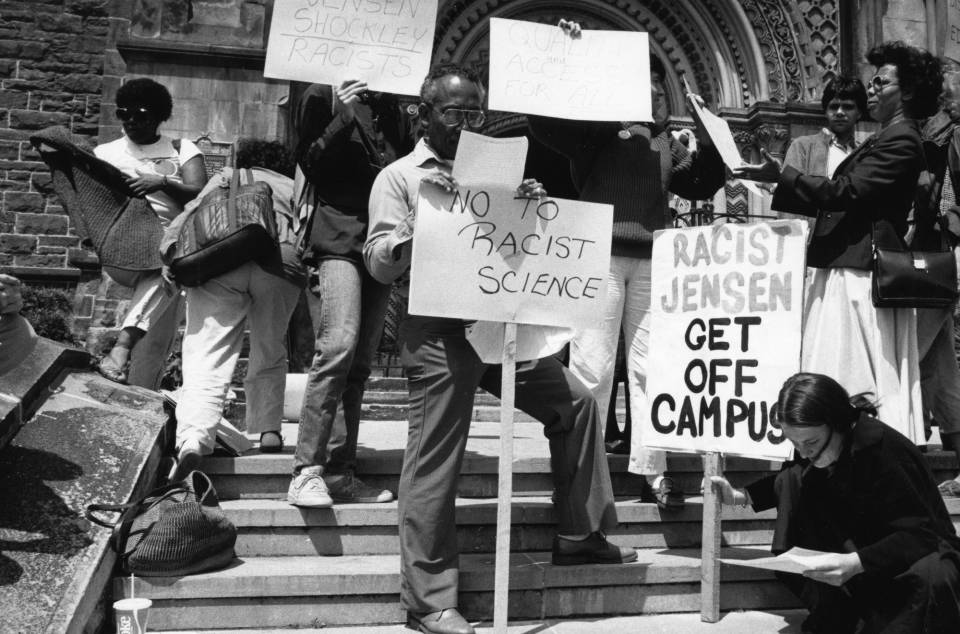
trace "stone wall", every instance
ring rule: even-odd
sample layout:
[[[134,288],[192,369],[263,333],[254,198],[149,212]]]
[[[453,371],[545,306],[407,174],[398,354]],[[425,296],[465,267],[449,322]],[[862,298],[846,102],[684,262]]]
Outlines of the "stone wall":
[[[49,172],[27,139],[33,131],[59,124],[78,134],[95,139],[99,131],[104,73],[105,50],[114,24],[110,17],[111,3],[104,0],[52,0],[4,1],[0,1],[0,182],[0,265],[29,283],[76,287],[76,332],[81,335],[92,320],[100,284],[95,255],[81,247],[56,196],[51,192]]]
[[[119,137],[122,131],[114,115],[114,95],[126,77],[149,76],[169,87],[175,103],[173,118],[160,128],[164,133],[200,141],[211,168],[223,165],[237,136],[283,138],[286,133],[282,105],[288,90],[287,82],[265,81],[262,76],[264,28],[271,0],[219,0],[211,3],[192,0],[0,0],[0,267],[32,285],[63,287],[74,299],[74,335],[95,353],[109,346],[129,304],[131,291],[102,276],[97,256],[81,244],[51,187],[49,173],[27,138],[33,131],[60,124],[98,144]]]

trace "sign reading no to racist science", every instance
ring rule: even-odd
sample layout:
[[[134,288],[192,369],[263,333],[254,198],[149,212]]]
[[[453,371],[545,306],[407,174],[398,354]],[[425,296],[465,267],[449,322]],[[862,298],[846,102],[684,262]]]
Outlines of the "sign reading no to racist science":
[[[724,224],[656,232],[653,246],[650,349],[647,382],[649,418],[641,433],[645,446],[681,451],[713,452],[764,459],[785,460],[793,453],[792,445],[770,423],[770,413],[784,380],[799,370],[806,237],[807,225],[794,219],[756,224]]]
[[[487,321],[572,327],[594,325],[602,316],[610,259],[613,206],[554,198],[540,200],[515,197],[515,186],[492,184],[478,187],[462,187],[451,195],[431,185],[421,186],[413,244],[409,311],[414,314]]]
[[[430,65],[437,9],[437,0],[275,0],[264,69],[264,77],[294,80],[338,86],[345,80],[361,80],[367,82],[371,90],[416,96]]]

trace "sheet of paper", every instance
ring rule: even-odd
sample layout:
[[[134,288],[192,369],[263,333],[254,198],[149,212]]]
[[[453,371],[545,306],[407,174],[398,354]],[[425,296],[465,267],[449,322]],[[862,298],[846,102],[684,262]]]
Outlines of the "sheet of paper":
[[[744,163],[738,147],[727,122],[707,109],[702,107],[694,101],[693,107],[697,112],[706,131],[717,149],[725,165],[732,169],[739,167]],[[750,191],[758,196],[769,196],[769,193],[760,188],[756,183],[748,180],[739,181]],[[686,81],[684,77],[685,86]]]
[[[796,547],[777,556],[772,556],[753,558],[720,558],[721,562],[733,565],[743,566],[774,571],[802,574],[813,569],[809,562],[809,558],[832,553],[812,550]]]
[[[490,20],[489,99],[491,109],[579,120],[610,121],[652,121],[649,61],[649,40],[646,32],[584,30],[579,38],[573,39],[555,25],[497,18]]]
[[[462,131],[451,175],[461,187],[474,187],[494,185],[502,185],[515,188],[522,182],[529,140],[525,137],[495,138],[474,133]]]

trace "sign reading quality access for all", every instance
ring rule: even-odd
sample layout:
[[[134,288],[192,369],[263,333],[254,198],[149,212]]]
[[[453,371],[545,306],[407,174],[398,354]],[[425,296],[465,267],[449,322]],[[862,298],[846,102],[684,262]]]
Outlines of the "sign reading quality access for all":
[[[755,224],[725,224],[657,232],[654,238],[651,304],[651,339],[648,363],[647,391],[650,416],[641,433],[646,446],[681,451],[720,452],[724,454],[785,461],[792,453],[792,445],[770,423],[770,413],[784,380],[799,370],[806,234],[805,223],[786,220]]]
[[[489,100],[491,109],[579,120],[606,121],[652,121],[648,33],[623,31],[582,31],[581,37],[573,39],[556,26],[522,21],[492,18],[490,24]]]
[[[275,0],[264,71],[264,77],[294,80],[338,86],[345,80],[364,80],[371,90],[417,96],[422,81],[430,66],[438,0]]]

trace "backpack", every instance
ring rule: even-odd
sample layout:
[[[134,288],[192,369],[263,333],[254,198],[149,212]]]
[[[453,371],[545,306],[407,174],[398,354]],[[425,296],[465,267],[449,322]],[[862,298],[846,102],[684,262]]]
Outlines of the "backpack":
[[[168,258],[171,272],[178,283],[189,287],[198,286],[249,261],[267,262],[278,258],[278,233],[273,207],[272,189],[264,182],[254,182],[251,170],[245,169],[247,185],[239,185],[240,170],[235,168],[228,187],[218,187],[205,195],[194,209],[188,212],[179,227],[175,243]]]

